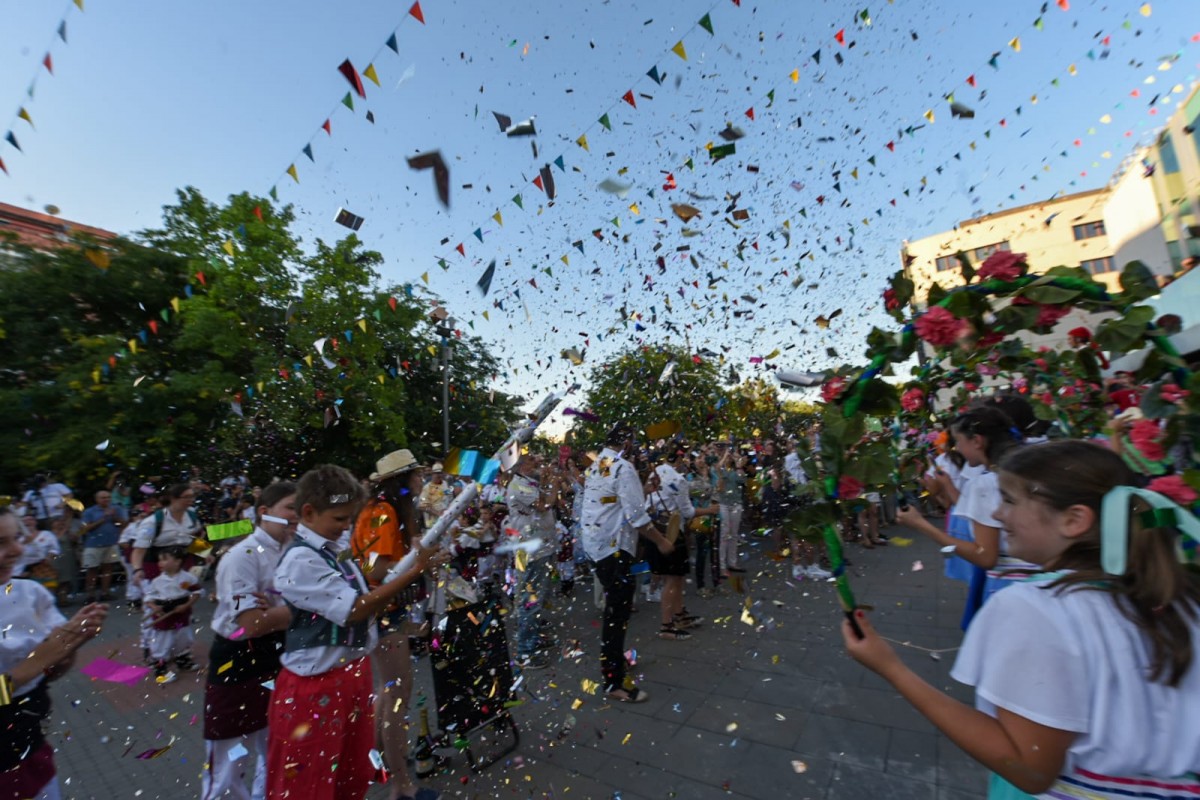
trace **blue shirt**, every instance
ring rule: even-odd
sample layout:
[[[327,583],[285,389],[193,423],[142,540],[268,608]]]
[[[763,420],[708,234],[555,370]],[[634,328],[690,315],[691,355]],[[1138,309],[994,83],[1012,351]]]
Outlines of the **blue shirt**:
[[[83,544],[84,548],[95,548],[113,546],[117,544],[120,536],[120,528],[112,521],[106,521],[84,535]],[[89,525],[104,519],[107,512],[111,509],[115,520],[125,523],[129,520],[126,510],[115,505],[111,505],[106,509],[94,504],[82,513],[82,520],[84,524]]]

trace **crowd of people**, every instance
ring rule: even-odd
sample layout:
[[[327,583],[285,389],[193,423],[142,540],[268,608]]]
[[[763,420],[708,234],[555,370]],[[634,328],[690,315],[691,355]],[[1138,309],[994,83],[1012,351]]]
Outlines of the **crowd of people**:
[[[130,487],[118,472],[82,507],[68,487],[41,477],[0,513],[0,580],[15,588],[20,605],[1,604],[4,721],[20,733],[5,750],[0,797],[57,797],[52,754],[39,725],[49,712],[48,682],[70,666],[72,652],[101,630],[117,578],[125,581],[125,601],[142,609],[144,656],[161,685],[198,666],[193,654],[197,625],[210,625],[214,633],[207,662],[202,797],[361,798],[372,781],[387,781],[392,798],[436,797],[409,762],[412,665],[453,608],[493,597],[508,610],[515,671],[544,670],[556,657],[555,596],[572,596],[580,579],[591,576],[600,620],[599,664],[603,697],[620,704],[647,700],[628,670],[626,634],[636,603],[659,604],[661,640],[682,641],[704,633],[686,595],[744,591],[743,544],[756,534],[795,580],[834,580],[820,534],[797,522],[815,495],[802,487],[823,478],[819,424],[775,440],[639,442],[635,430],[617,423],[599,452],[524,453],[489,486],[419,463],[407,449],[384,454],[366,479],[332,465],[259,488],[236,474],[211,486],[195,474],[162,490]],[[890,682],[949,737],[994,772],[992,796],[1120,796],[1113,787],[1136,786],[1142,797],[1175,797],[1200,792],[1196,758],[1200,745],[1200,672],[1192,663],[1200,621],[1200,582],[1180,562],[1181,530],[1195,538],[1200,522],[1128,471],[1114,442],[1044,441],[1045,427],[1018,396],[984,398],[926,433],[938,452],[921,479],[927,507],[893,487],[875,486],[841,504],[840,539],[867,549],[889,545],[882,524],[893,519],[937,542],[946,558],[946,577],[968,583],[964,643],[953,675],[977,689],[978,710],[956,702],[910,672],[860,610],[844,629],[848,652]],[[251,533],[235,539],[206,542],[205,527],[245,518]],[[946,511],[942,528],[927,519],[928,503]],[[197,610],[206,592],[216,604],[209,620]],[[84,603],[69,621],[58,609]]]

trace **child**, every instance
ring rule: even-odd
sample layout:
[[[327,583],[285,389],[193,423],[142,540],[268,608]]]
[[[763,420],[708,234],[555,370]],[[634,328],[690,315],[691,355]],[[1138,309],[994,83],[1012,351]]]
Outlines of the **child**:
[[[168,663],[173,662],[181,670],[190,671],[196,668],[190,653],[195,638],[190,626],[192,608],[200,596],[200,583],[193,574],[182,569],[186,553],[185,548],[174,546],[160,550],[160,574],[150,581],[145,596],[147,644],[154,664],[156,680],[161,686],[176,681],[176,674],[168,670]]]
[[[57,588],[58,582],[55,560],[62,554],[58,538],[51,531],[39,528],[38,519],[31,515],[27,515],[22,518],[24,528],[21,543],[23,547],[23,553],[16,563],[14,571],[14,576],[36,581],[52,591]]]
[[[257,526],[249,536],[229,549],[219,562],[216,575],[217,606],[211,623],[215,634],[209,658],[210,667],[205,693],[204,737],[206,746],[206,764],[202,776],[202,798],[238,798],[245,800],[264,797],[266,781],[267,720],[271,694],[268,685],[278,675],[285,632],[291,620],[290,611],[274,587],[275,570],[286,546],[290,543],[298,519],[295,504],[296,486],[288,481],[270,484],[259,496]],[[252,791],[247,788],[244,777],[249,752],[256,754]]]
[[[1017,449],[999,464],[1000,506],[996,514],[1014,555],[1054,571],[1014,585],[989,600],[968,631],[951,675],[976,689],[976,710],[956,701],[921,680],[905,666],[859,610],[855,615],[865,637],[859,640],[847,622],[842,634],[851,655],[887,680],[947,736],[993,772],[989,798],[1024,798],[1023,792],[1057,798],[1200,797],[1200,650],[1200,578],[1178,562],[1186,537],[1200,540],[1200,526],[1189,511],[1150,491],[1134,489],[1136,480],[1117,455],[1093,443],[1065,440]]]
[[[292,611],[269,714],[267,797],[276,800],[353,800],[363,797],[375,772],[369,753],[375,745],[372,672],[368,657],[378,642],[375,619],[425,569],[434,549],[417,548],[414,566],[372,590],[351,557],[336,550],[336,543],[353,524],[366,493],[361,483],[342,467],[322,465],[306,473],[297,484],[296,502],[301,522],[275,573],[275,585]]]

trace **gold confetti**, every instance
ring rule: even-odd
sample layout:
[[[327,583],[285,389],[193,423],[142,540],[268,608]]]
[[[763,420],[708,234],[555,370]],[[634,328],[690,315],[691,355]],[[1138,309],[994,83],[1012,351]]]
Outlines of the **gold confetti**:
[[[727,733],[732,733],[738,729],[738,725],[735,721],[727,725],[725,729]]]
[[[571,706],[572,710],[577,710],[583,705],[583,701],[577,698],[573,701]]]
[[[889,541],[892,545],[900,547],[907,547],[913,545],[913,539],[900,536],[892,536]]]
[[[791,763],[793,769],[796,774],[804,774],[807,770],[807,765],[804,761],[794,760]]]
[[[232,668],[234,664],[232,660],[218,667],[217,673],[221,674]]]
[[[599,687],[599,683],[585,678],[581,680],[582,690],[590,695],[595,695]]]
[[[624,737],[622,741],[622,745],[624,745],[628,743],[632,736],[632,733],[627,733]]]

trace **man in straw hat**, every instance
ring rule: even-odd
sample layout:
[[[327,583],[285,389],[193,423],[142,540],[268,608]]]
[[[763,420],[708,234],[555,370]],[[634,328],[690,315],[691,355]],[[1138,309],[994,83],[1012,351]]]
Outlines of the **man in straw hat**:
[[[377,681],[375,712],[378,739],[389,774],[390,797],[433,799],[438,794],[428,789],[418,790],[408,770],[408,712],[412,683],[412,660],[409,645],[408,615],[410,605],[417,600],[420,583],[413,583],[378,619],[379,645],[372,654],[372,669]],[[408,553],[420,535],[414,498],[422,489],[422,467],[408,449],[390,452],[376,462],[376,471],[369,477],[374,494],[357,517],[352,539],[352,552],[372,588],[380,584],[390,568]],[[428,562],[433,566],[447,562],[448,555],[440,553]]]

